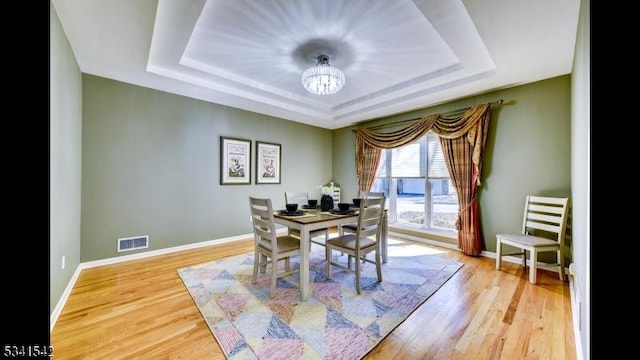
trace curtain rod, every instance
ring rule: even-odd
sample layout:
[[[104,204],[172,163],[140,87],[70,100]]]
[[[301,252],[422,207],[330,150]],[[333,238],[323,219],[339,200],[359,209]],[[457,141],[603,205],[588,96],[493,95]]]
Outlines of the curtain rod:
[[[425,117],[427,115],[416,118],[408,119],[386,124],[382,124],[370,127],[364,127],[367,129],[372,129],[370,130],[378,129],[395,126],[401,124],[409,122],[413,122],[421,119]],[[448,112],[445,114],[454,114],[460,112],[469,110],[472,107],[467,107]],[[504,99],[499,99],[497,100],[488,104],[493,105],[500,105],[504,103]],[[356,132],[356,130],[352,130],[352,132]]]

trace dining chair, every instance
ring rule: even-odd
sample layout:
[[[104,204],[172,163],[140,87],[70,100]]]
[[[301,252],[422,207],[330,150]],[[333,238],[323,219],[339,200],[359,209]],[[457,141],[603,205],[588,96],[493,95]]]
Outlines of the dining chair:
[[[346,233],[351,233],[355,234],[357,230],[357,224],[355,223],[348,223],[343,225],[342,225],[339,230],[339,235],[342,235]],[[381,197],[385,197],[385,196],[384,192],[378,192],[364,191],[362,192],[361,193],[361,197],[364,198]],[[351,256],[349,256],[348,263],[350,267],[351,261]],[[365,261],[364,259],[361,261]]]
[[[303,208],[304,205],[308,205],[308,198],[309,200],[308,192],[285,192],[285,204],[294,203],[299,204],[299,208]],[[310,231],[309,237],[311,242],[319,245],[324,246],[326,241],[329,237],[329,228],[323,228]],[[300,234],[298,229],[288,228],[288,234],[295,237],[299,238]],[[320,241],[314,239],[322,235],[324,240]]]
[[[351,257],[375,264],[378,282],[382,282],[381,261],[381,246],[382,226],[385,203],[385,196],[382,197],[371,197],[363,198],[360,204],[357,224],[356,225],[356,234],[346,234],[327,240],[326,245],[326,278],[331,279],[331,267],[334,266],[355,273],[355,280],[357,293],[361,294],[361,261],[355,261],[355,269],[352,269],[350,263]],[[333,250],[336,250],[349,255],[347,266],[334,261],[332,255]],[[371,252],[375,252],[375,260],[366,259],[365,255]]]
[[[559,274],[560,280],[565,281],[564,268],[564,257],[562,253],[564,245],[569,204],[569,197],[554,197],[526,196],[521,233],[500,233],[496,235],[496,269],[500,270],[502,257],[510,255],[522,255],[522,265],[526,270],[526,253],[529,252],[529,282],[534,285],[536,281],[537,268],[557,267]],[[538,263],[538,253],[556,251],[556,263]],[[503,245],[508,245],[520,249],[519,253],[503,253]]]
[[[277,278],[291,274],[299,271],[299,267],[291,269],[290,256],[300,255],[300,239],[289,235],[284,235],[278,236],[276,232],[271,199],[267,198],[258,198],[250,196],[249,199],[254,237],[254,244],[255,250],[252,283],[256,283],[259,268],[261,273],[265,273],[267,265],[271,263],[270,299],[275,296],[276,290]],[[280,260],[284,260],[284,270],[280,271],[278,264]]]
[[[349,223],[341,226],[339,230],[339,235],[343,235],[345,232],[348,233],[356,233],[357,229],[357,224],[355,223]],[[384,192],[378,192],[365,191],[361,192],[361,198],[381,197],[385,197],[385,196]]]

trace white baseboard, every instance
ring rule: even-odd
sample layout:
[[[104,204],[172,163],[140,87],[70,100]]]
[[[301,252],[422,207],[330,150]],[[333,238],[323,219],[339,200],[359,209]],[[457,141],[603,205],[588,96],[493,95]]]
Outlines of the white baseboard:
[[[50,317],[50,333],[51,333],[64,306],[78,278],[81,271],[81,266],[78,266],[75,271],[72,277],[68,283],[61,297],[55,307]]]
[[[574,333],[574,338],[576,349],[576,356],[577,360],[583,360],[584,356],[582,350],[582,338],[580,330],[580,316],[579,311],[580,307],[579,303],[580,301],[578,293],[575,289],[575,285],[574,276],[569,272],[569,285],[571,302],[572,314],[572,318]]]
[[[422,237],[413,236],[408,234],[401,233],[397,233],[390,230],[388,233],[388,236],[399,239],[408,240],[419,243],[456,250],[461,250],[457,245],[441,241],[433,240]]]
[[[73,288],[82,270],[94,267],[124,262],[139,259],[186,250],[204,247],[243,240],[254,237],[252,233],[248,234],[230,237],[190,244],[150,251],[134,254],[80,263],[76,269],[72,277],[66,287],[53,312],[50,316],[50,334],[54,327],[63,308],[66,303]],[[278,232],[283,231],[280,228]]]

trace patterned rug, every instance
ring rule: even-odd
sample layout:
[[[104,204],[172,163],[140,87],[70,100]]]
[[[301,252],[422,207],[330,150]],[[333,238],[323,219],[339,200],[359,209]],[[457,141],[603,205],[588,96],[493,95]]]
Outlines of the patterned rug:
[[[324,248],[314,245],[310,262],[310,295],[306,302],[301,302],[298,287],[299,273],[278,279],[276,296],[269,300],[270,265],[265,274],[259,274],[257,284],[251,284],[254,253],[226,258],[177,270],[180,276],[207,324],[228,359],[346,359],[361,359],[445,283],[463,265],[442,255],[435,248],[390,241],[388,262],[382,266],[383,282],[378,283],[374,264],[362,263],[362,294],[358,295],[355,289],[355,274],[332,267],[332,279],[326,279],[325,272]],[[347,256],[335,252],[334,259],[345,263]],[[294,267],[299,265],[296,257],[291,260]]]

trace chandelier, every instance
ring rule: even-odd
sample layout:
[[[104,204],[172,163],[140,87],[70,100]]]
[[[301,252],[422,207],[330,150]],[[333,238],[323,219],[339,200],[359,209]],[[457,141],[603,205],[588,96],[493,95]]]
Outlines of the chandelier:
[[[316,65],[305,70],[302,75],[301,82],[305,89],[311,93],[318,95],[330,95],[339,91],[345,83],[345,75],[341,70],[329,64],[329,57],[326,55],[319,55],[317,58],[317,63]]]

